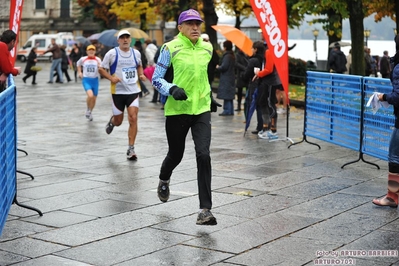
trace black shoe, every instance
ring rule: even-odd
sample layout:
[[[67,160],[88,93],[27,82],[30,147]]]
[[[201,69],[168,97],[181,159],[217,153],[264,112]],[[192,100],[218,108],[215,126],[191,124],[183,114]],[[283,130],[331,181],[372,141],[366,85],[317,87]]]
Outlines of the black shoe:
[[[46,83],[50,84],[54,84],[53,83],[52,81],[50,81]]]
[[[239,108],[237,109],[234,110],[236,111],[241,111],[241,109]]]
[[[261,131],[259,130],[254,130],[256,131],[252,131],[251,133],[256,135]]]
[[[37,83],[32,83],[32,85],[37,85]]]
[[[26,79],[24,78],[22,79],[24,83],[26,83]]]
[[[167,202],[167,201],[169,198],[170,193],[169,188],[169,181],[167,181],[159,180],[158,191],[157,189],[158,198],[163,202]]]
[[[105,129],[107,134],[111,134],[112,130],[113,132],[114,124],[113,125],[112,122],[111,123],[113,117],[112,115],[108,123],[107,124]]]
[[[152,101],[154,100],[150,101],[150,103],[157,103],[157,101]]]
[[[210,210],[206,209],[203,209],[198,215],[196,223],[198,225],[217,225],[217,223],[216,219],[213,215]]]

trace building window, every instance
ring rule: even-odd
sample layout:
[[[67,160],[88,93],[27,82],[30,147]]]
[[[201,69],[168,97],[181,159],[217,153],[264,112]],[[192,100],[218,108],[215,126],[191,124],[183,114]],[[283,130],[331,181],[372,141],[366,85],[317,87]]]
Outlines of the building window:
[[[45,0],[36,0],[36,9],[45,9]]]

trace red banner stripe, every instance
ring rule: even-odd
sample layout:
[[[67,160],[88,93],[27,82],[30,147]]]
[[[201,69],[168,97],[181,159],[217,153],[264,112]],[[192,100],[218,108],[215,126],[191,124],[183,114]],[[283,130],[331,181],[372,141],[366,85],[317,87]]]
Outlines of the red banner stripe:
[[[10,3],[10,12],[9,29],[14,31],[17,35],[17,37],[14,48],[10,51],[11,59],[12,62],[15,63],[17,51],[18,37],[19,32],[22,14],[23,0],[11,0]]]
[[[252,8],[262,31],[263,36],[267,43],[269,48],[273,51],[275,65],[285,91],[287,98],[287,102],[289,102],[288,92],[289,86],[288,57],[288,31],[286,7],[286,2],[281,0],[251,0]]]

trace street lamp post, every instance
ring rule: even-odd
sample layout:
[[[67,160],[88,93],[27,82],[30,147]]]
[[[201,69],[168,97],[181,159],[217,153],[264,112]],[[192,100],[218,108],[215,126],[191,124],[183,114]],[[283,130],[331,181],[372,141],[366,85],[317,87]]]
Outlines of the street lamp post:
[[[318,59],[317,54],[317,38],[319,34],[319,30],[317,29],[315,29],[311,32],[313,32],[314,38],[314,43],[313,47],[314,45],[315,59],[315,64],[317,68],[317,63]]]
[[[364,36],[366,40],[365,41],[365,46],[368,47],[368,39],[370,36],[371,30],[365,29],[364,32]]]
[[[394,28],[393,29],[395,36],[397,35],[397,30],[398,29]]]

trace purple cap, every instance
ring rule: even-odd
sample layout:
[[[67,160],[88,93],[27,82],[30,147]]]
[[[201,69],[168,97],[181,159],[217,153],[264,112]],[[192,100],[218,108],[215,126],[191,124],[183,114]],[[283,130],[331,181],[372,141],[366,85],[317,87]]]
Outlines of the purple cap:
[[[178,21],[178,25],[181,25],[183,22],[191,20],[194,20],[203,22],[203,21],[198,11],[197,11],[193,9],[188,9],[190,10],[183,11],[180,15]]]

